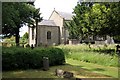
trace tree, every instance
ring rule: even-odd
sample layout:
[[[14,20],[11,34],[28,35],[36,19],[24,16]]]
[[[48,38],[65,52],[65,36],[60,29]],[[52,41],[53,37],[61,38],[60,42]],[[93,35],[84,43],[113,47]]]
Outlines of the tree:
[[[29,38],[29,34],[26,32],[23,36],[23,38],[28,39]]]
[[[27,32],[20,38],[20,42],[23,43],[27,43],[28,42],[29,34]]]
[[[89,25],[88,24],[91,34],[94,35],[103,35],[107,34],[102,31],[103,27],[105,29],[107,27],[108,27],[106,22],[107,20],[107,16],[106,16],[108,11],[110,10],[108,9],[107,9],[105,5],[98,3],[97,3],[93,5],[90,11],[89,11],[87,16],[85,16],[87,20],[87,22]]]
[[[37,33],[38,25],[38,21],[39,23],[42,19],[42,17],[40,17],[41,13],[40,12],[40,8],[39,8],[35,10],[33,18],[35,20],[36,28],[36,45],[37,43],[37,39],[38,35],[37,37],[38,31]]]
[[[77,5],[74,9],[75,16],[74,16],[72,21],[69,23],[68,28],[70,32],[71,35],[72,33],[72,36],[75,36],[83,38],[87,37],[91,35],[97,35],[104,36],[102,35],[116,36],[120,35],[120,22],[119,24],[120,20],[120,16],[119,14],[120,8],[120,4],[118,3],[88,3],[80,2],[82,3],[78,3]],[[77,33],[78,34],[73,34],[73,33]]]
[[[109,36],[119,36],[120,34],[120,14],[119,16],[120,12],[120,2],[116,2],[118,3],[114,2],[114,3],[107,3],[108,10],[109,9],[110,9],[108,14],[107,12],[107,17],[108,21],[106,22],[109,24],[107,24],[109,28],[107,32],[109,32],[107,33],[111,35]]]
[[[84,16],[85,18],[85,13],[89,11],[89,7],[90,7],[92,6],[87,3],[79,3],[81,4],[78,3],[76,7],[75,5],[74,12],[72,12],[76,15],[73,16],[73,20],[72,20],[68,23],[68,27],[69,33],[71,38],[78,39],[81,37],[82,38],[88,35],[85,34],[88,34],[88,29],[84,27],[89,27],[87,25],[87,21],[86,23]]]
[[[2,34],[6,35],[4,36],[9,36],[14,35],[16,39],[15,38],[16,42],[16,46],[19,46],[19,29],[24,25],[26,25],[26,23],[30,24],[34,24],[32,20],[34,16],[34,14],[36,11],[35,7],[32,5],[28,3],[13,3],[15,2],[8,3],[4,2],[6,3],[3,3],[2,9],[3,7],[2,11],[4,14],[2,16],[2,28],[3,32]],[[39,16],[41,15],[37,16],[35,17],[41,17]]]

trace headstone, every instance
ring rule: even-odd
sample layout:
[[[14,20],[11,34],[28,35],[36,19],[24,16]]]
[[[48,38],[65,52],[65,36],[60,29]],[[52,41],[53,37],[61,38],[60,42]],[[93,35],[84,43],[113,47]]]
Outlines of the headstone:
[[[68,78],[72,78],[73,77],[73,73],[71,72],[65,71],[61,69],[56,69],[55,71],[55,75],[59,77]]]
[[[108,44],[114,44],[114,42],[113,37],[107,36],[107,40],[105,40],[105,43]]]
[[[63,77],[66,78],[72,78],[73,77],[73,73],[66,71],[64,71],[63,75],[64,73]]]
[[[43,70],[45,71],[49,70],[49,61],[48,57],[43,57]]]
[[[56,69],[55,71],[55,75],[59,77],[62,77],[64,72],[64,71],[60,69]]]

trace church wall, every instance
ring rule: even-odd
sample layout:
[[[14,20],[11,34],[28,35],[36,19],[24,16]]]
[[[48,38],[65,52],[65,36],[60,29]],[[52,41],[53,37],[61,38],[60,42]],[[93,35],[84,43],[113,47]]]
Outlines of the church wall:
[[[49,20],[55,20],[53,21],[57,24],[56,25],[60,27],[60,43],[63,44],[64,44],[64,37],[63,33],[64,35],[63,30],[63,18],[59,15],[58,14],[55,10],[50,17]]]
[[[34,47],[35,45],[36,40],[35,42],[36,34],[36,28],[34,28],[34,39],[32,39],[32,28],[27,29],[30,31],[28,31],[29,33],[29,44],[31,47],[32,43]]]
[[[51,26],[42,25],[38,26],[38,45],[58,45],[59,43],[59,27],[55,26]],[[51,33],[51,39],[47,39],[47,32],[50,31]]]

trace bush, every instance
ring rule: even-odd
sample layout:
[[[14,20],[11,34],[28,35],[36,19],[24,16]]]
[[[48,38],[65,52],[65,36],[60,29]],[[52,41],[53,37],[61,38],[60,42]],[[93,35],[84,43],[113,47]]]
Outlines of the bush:
[[[23,48],[11,47],[9,48],[3,47],[2,54],[2,68],[3,70],[7,70],[22,69],[28,69],[33,68],[31,69],[41,68],[43,65],[43,57],[48,57],[49,59],[50,66],[56,65],[60,65],[64,64],[65,60],[64,53],[61,49],[57,48],[34,48],[33,50],[30,48]]]

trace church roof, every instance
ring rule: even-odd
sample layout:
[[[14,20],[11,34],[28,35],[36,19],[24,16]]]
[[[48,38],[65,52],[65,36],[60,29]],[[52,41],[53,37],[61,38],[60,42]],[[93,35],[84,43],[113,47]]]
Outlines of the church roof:
[[[56,11],[60,16],[66,20],[71,20],[73,15],[71,14],[73,13],[69,13],[65,12]]]
[[[53,20],[44,20],[39,23],[37,24],[40,25],[44,25],[53,26],[57,26]]]

